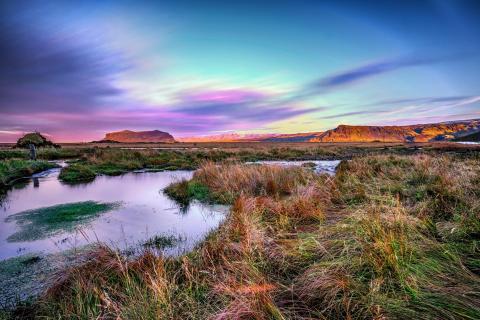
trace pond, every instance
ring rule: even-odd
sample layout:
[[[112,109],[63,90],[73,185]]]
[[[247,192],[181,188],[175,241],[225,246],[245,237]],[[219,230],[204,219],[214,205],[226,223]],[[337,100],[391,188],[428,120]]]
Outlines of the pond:
[[[194,174],[188,171],[128,173],[120,176],[99,176],[92,182],[87,184],[71,185],[65,184],[58,180],[59,169],[54,169],[35,176],[26,183],[10,191],[0,203],[0,260],[34,252],[48,253],[61,251],[100,241],[121,249],[125,249],[146,242],[153,236],[162,235],[171,240],[176,237],[175,245],[164,249],[167,254],[177,254],[190,249],[213,228],[217,227],[222,220],[227,209],[225,206],[207,205],[194,202],[187,208],[181,208],[163,194],[162,189],[178,179],[189,178]],[[90,210],[91,215],[69,216],[66,223],[57,220],[66,217],[60,212],[64,203],[63,211],[69,213],[76,210]]]
[[[162,190],[172,182],[193,177],[193,171],[143,172],[134,172],[116,176],[98,176],[93,182],[74,185],[65,184],[58,180],[59,169],[51,169],[21,181],[0,200],[0,306],[14,306],[18,301],[37,296],[53,283],[55,273],[67,266],[74,265],[82,262],[85,256],[81,254],[100,242],[118,249],[127,254],[135,254],[146,248],[156,249],[167,255],[178,255],[189,251],[211,231],[219,226],[228,211],[228,207],[219,205],[206,205],[195,201],[186,208],[179,207],[174,201],[165,196]],[[333,174],[340,161],[266,161],[261,164],[286,166],[311,164],[316,172]]]

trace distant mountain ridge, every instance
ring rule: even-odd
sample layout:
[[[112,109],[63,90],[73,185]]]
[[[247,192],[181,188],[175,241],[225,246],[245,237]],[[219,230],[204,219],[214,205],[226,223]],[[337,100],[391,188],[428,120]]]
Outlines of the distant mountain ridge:
[[[155,143],[194,142],[422,142],[445,141],[452,141],[477,137],[480,130],[480,119],[444,122],[439,123],[396,126],[372,126],[340,125],[333,129],[327,130],[323,132],[312,132],[288,134],[269,133],[263,134],[249,134],[227,133],[205,136],[183,137],[175,139],[169,133],[157,130],[136,132],[127,130],[117,132],[107,133],[103,141],[108,141],[130,143],[142,142],[145,143]]]
[[[336,128],[325,132],[317,138],[308,140],[311,142],[373,142],[377,141],[384,142],[423,142],[444,141],[449,140],[480,131],[480,120],[469,120],[465,121],[447,122],[431,124],[423,124],[400,126],[358,126],[340,125]]]
[[[177,138],[178,141],[183,142],[235,142],[248,141],[253,142],[258,141],[258,142],[262,141],[266,141],[268,139],[277,137],[283,134],[250,134],[228,133],[223,133],[223,134],[203,136],[197,136],[185,137]]]
[[[124,130],[122,131],[107,133],[102,141],[110,141],[128,143],[138,143],[142,142],[147,143],[172,143],[176,142],[172,135],[166,132],[161,131],[157,130],[149,131],[141,131],[137,132],[128,130]]]
[[[421,124],[398,126],[371,126],[339,125],[338,127],[322,132],[312,132],[289,134],[250,134],[242,135],[234,133],[200,137],[189,137],[177,139],[183,142],[243,142],[247,141],[268,142],[417,142],[446,141],[456,139],[480,131],[480,119],[454,121],[429,124]]]

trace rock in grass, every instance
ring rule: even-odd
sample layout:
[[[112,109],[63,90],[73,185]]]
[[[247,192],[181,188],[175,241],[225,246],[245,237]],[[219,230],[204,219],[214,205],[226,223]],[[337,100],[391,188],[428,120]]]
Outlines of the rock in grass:
[[[8,237],[6,241],[13,242],[33,241],[46,238],[72,230],[79,226],[83,225],[90,222],[101,214],[112,210],[119,206],[119,203],[102,203],[91,201],[71,203],[29,210],[14,214],[6,218],[6,222],[15,222],[19,228],[17,232]]]
[[[89,167],[84,165],[78,164],[74,164],[67,167],[63,168],[59,176],[60,180],[68,183],[87,182],[93,181],[96,176],[95,172]]]

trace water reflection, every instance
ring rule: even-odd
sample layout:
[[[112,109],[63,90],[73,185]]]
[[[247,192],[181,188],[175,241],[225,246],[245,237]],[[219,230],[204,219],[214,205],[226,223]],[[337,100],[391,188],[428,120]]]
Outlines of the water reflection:
[[[0,204],[2,212],[0,216],[0,260],[31,252],[56,252],[100,241],[122,249],[138,245],[157,235],[176,235],[186,239],[174,247],[165,248],[165,254],[177,254],[189,250],[213,228],[217,227],[227,210],[226,206],[206,205],[194,202],[187,208],[182,208],[165,196],[161,190],[172,182],[182,178],[189,179],[193,173],[188,171],[131,173],[115,177],[99,176],[92,183],[71,185],[61,183],[57,178],[59,169],[38,175],[9,191]],[[105,203],[122,202],[122,206],[100,215],[86,225],[41,239],[30,241],[8,241],[9,238],[19,240],[14,234],[22,230],[22,226],[16,224],[16,219],[7,218],[21,212],[68,203],[86,202],[91,201]]]

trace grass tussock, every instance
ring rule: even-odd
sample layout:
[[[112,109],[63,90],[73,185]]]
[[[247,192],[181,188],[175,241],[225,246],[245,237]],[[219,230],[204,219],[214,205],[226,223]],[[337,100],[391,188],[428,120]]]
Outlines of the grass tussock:
[[[183,204],[187,203],[193,199],[214,202],[231,204],[240,196],[263,196],[278,199],[293,193],[299,185],[305,185],[311,181],[318,179],[316,175],[302,168],[294,167],[287,169],[277,166],[271,166],[232,164],[218,165],[212,162],[204,162],[195,173],[191,181],[181,181],[171,185],[165,189],[166,194]]]
[[[183,181],[171,187],[169,192],[180,199],[191,198],[212,201],[218,200],[232,204],[230,214],[218,231],[214,232],[193,252],[177,258],[162,258],[147,252],[132,262],[106,247],[93,254],[89,262],[70,271],[36,304],[35,315],[40,318],[111,319],[403,319],[480,319],[480,291],[478,239],[479,197],[474,181],[480,181],[479,159],[473,158],[435,157],[423,156],[369,156],[342,163],[335,177],[319,176],[306,169],[205,163],[190,181]]]
[[[73,164],[63,168],[60,173],[59,178],[62,181],[67,183],[88,182],[93,181],[96,176],[95,172],[89,167],[84,165],[78,164]]]

